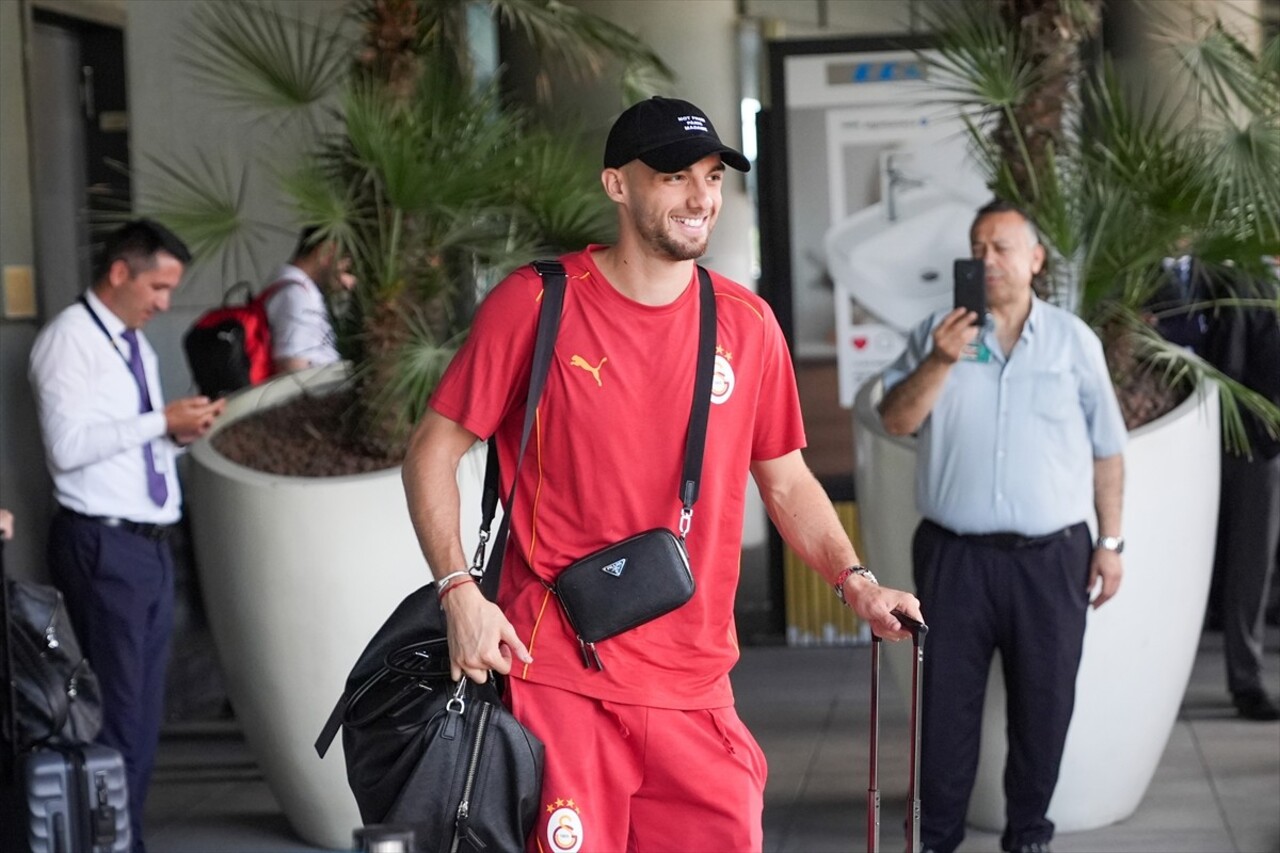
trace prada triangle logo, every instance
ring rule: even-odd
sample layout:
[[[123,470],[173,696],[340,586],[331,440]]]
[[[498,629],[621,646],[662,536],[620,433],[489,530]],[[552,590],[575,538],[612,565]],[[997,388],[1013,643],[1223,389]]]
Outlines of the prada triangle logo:
[[[601,570],[615,577],[620,577],[627,562],[626,557],[610,564],[603,566]]]

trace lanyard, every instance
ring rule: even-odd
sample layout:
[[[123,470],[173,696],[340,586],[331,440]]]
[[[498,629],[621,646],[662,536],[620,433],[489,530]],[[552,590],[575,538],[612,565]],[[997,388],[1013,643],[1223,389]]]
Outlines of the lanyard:
[[[85,296],[81,295],[78,300],[82,304],[97,326],[107,338],[113,349],[121,358],[127,370],[129,370],[131,377],[133,376],[133,370],[129,360],[121,350],[114,337],[107,328],[102,320],[96,313],[90,305]]]

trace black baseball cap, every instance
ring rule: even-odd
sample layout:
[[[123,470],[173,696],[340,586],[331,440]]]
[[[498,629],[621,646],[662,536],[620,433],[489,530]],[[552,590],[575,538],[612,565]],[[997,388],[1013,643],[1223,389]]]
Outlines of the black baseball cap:
[[[721,142],[710,120],[702,110],[687,101],[654,96],[630,107],[617,119],[609,133],[604,152],[604,167],[616,169],[637,158],[658,172],[671,173],[679,172],[708,155],[719,153],[726,165],[743,172],[749,171],[750,163],[741,153]]]

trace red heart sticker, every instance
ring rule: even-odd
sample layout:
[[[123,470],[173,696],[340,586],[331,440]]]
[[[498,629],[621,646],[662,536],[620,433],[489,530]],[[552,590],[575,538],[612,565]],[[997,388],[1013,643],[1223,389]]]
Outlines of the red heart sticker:
[[[861,350],[865,348],[868,342],[868,338],[864,336],[860,336],[852,339],[852,343],[856,349]]]

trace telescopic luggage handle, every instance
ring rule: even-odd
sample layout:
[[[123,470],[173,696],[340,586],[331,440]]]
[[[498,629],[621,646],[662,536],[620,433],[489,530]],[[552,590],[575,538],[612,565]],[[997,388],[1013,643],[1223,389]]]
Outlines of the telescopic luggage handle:
[[[910,770],[908,782],[908,797],[911,810],[907,830],[907,853],[916,853],[919,835],[920,801],[918,786],[919,766],[920,722],[923,646],[929,626],[895,609],[892,614],[913,637],[912,706],[910,716],[911,741],[910,748]],[[867,853],[879,853],[880,795],[878,784],[878,741],[880,637],[873,635],[872,641],[869,783],[867,809]]]

